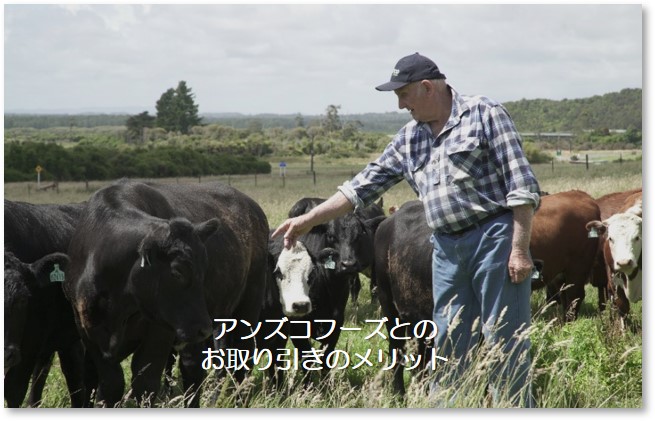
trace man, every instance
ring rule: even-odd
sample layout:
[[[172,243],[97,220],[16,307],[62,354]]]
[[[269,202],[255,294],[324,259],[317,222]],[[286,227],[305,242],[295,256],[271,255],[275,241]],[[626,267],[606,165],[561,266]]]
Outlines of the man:
[[[530,340],[525,333],[530,324],[530,276],[533,264],[528,252],[533,214],[539,203],[539,185],[521,148],[521,140],[509,115],[502,105],[486,97],[461,95],[445,82],[445,77],[432,60],[416,53],[398,60],[389,82],[375,88],[380,91],[395,91],[399,108],[408,110],[414,119],[400,130],[378,159],[370,164],[324,203],[304,215],[284,221],[272,235],[284,234],[285,247],[289,247],[312,227],[371,203],[404,177],[423,202],[428,224],[434,231],[431,237],[434,309],[433,318],[439,330],[435,342],[438,352],[458,364],[454,375],[438,378],[434,385],[441,389],[465,369],[470,361],[470,350],[479,342],[480,329],[487,344],[500,346],[504,357],[489,379],[492,397],[498,398],[494,392],[508,393],[511,405],[532,406],[528,377]]]

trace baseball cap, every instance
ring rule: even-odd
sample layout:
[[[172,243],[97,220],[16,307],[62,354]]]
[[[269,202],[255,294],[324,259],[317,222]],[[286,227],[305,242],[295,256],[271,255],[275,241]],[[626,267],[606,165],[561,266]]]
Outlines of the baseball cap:
[[[418,52],[411,55],[401,58],[397,63],[392,73],[390,81],[376,87],[377,91],[391,91],[402,87],[412,82],[428,79],[446,79],[445,75],[439,71],[438,66],[430,59],[421,55]]]

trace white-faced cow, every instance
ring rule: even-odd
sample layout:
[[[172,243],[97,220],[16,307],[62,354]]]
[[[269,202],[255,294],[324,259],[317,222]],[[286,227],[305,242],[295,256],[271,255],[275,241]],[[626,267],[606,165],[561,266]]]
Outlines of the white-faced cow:
[[[55,352],[59,355],[61,369],[66,380],[72,407],[80,407],[83,403],[83,347],[76,328],[71,307],[62,290],[62,277],[66,276],[68,257],[62,253],[67,251],[72,234],[85,204],[56,205],[52,204],[40,205],[4,200],[5,234],[5,286],[4,290],[5,312],[4,327],[5,377],[4,382],[5,398],[9,407],[20,407],[25,399],[31,377],[32,383],[27,402],[29,406],[38,407]]]
[[[612,281],[608,276],[605,261],[604,254],[606,235],[599,235],[599,248],[596,261],[594,266],[593,279],[592,283],[599,289],[599,307],[604,310],[606,301],[611,291],[615,304],[624,299],[617,296],[616,291],[613,290]],[[599,220],[604,221],[621,210],[625,203],[627,198],[638,193],[642,193],[642,188],[638,188],[625,191],[615,192],[604,195],[596,199],[598,205],[601,213]]]
[[[193,392],[186,405],[199,406],[199,386],[206,375],[201,363],[211,335],[218,337],[219,324],[212,319],[235,319],[241,321],[217,346],[253,351],[254,341],[245,339],[251,334],[246,322],[254,326],[259,318],[267,270],[268,223],[262,209],[251,199],[239,191],[219,183],[188,185],[169,185],[121,180],[93,194],[74,235],[69,252],[71,264],[63,289],[73,306],[76,319],[90,358],[96,370],[96,404],[113,406],[121,400],[125,386],[121,362],[131,355],[132,392],[140,404],[148,404],[160,387],[162,373],[173,348],[178,349],[184,389]],[[234,373],[241,379],[245,371]]]
[[[319,276],[309,288],[313,311],[306,317],[311,320],[335,320],[334,329],[330,323],[312,323],[312,338],[323,337],[320,341],[326,356],[335,349],[344,322],[345,310],[351,287],[357,285],[359,273],[370,267],[373,262],[373,240],[375,231],[380,222],[385,219],[384,213],[378,205],[372,205],[375,209],[361,209],[312,228],[310,232],[299,238],[313,256],[319,256],[322,250],[328,248],[335,249],[338,255],[338,260],[330,262],[323,276]],[[290,218],[306,213],[326,199],[318,198],[303,198],[293,205],[289,213]],[[294,340],[294,345],[302,351],[312,349],[309,339]]]
[[[614,297],[614,303],[622,317],[622,322],[629,313],[629,301],[635,302],[642,299],[642,222],[643,218],[642,207],[642,191],[631,194],[625,198],[623,205],[618,211],[608,218],[602,221],[595,220],[587,224],[587,229],[594,230],[600,234],[604,240],[603,247],[603,255],[608,283],[608,288]]]
[[[258,348],[271,350],[275,363],[269,367],[269,373],[279,386],[282,379],[282,372],[276,369],[283,360],[278,356],[285,347],[295,323],[308,320],[307,316],[311,313],[313,309],[310,294],[311,286],[318,282],[328,282],[325,280],[321,281],[320,278],[328,278],[329,271],[323,266],[328,262],[338,262],[338,254],[336,250],[329,248],[322,249],[317,256],[312,255],[302,242],[297,241],[295,246],[290,249],[284,248],[282,236],[269,240],[269,255],[270,275],[267,280],[266,291],[260,317],[261,326],[256,337]],[[280,334],[274,332],[280,327],[275,321],[287,319],[279,330]]]

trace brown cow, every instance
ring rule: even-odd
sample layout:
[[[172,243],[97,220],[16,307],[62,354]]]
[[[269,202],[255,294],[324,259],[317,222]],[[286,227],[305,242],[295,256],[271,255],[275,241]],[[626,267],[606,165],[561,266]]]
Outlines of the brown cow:
[[[629,312],[629,301],[641,301],[642,267],[642,196],[641,189],[623,192],[619,197],[623,197],[623,202],[620,207],[613,202],[614,210],[612,215],[602,221],[596,220],[587,224],[587,229],[596,231],[602,235],[602,251],[601,255],[605,273],[598,275],[606,285],[623,322]]]
[[[533,221],[530,248],[533,259],[544,260],[543,279],[532,283],[533,290],[547,286],[549,298],[558,299],[565,313],[566,322],[576,318],[585,296],[585,285],[590,279],[597,252],[599,242],[597,238],[589,238],[585,225],[600,216],[600,210],[592,197],[583,191],[572,190],[542,197],[540,207],[537,211]]]

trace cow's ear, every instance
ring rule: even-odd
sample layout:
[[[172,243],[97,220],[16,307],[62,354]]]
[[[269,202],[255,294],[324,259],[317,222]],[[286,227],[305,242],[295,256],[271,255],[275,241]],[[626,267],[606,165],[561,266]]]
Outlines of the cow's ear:
[[[339,253],[336,249],[330,248],[323,248],[318,254],[316,258],[317,264],[324,268],[328,269],[332,269],[332,270],[336,268],[336,263],[339,258]]]
[[[53,253],[43,257],[35,262],[29,265],[30,269],[34,274],[39,287],[44,287],[53,283],[64,283],[66,276],[66,272],[68,268],[70,261],[69,257],[63,253]]]
[[[169,224],[162,224],[155,227],[150,230],[141,241],[137,250],[139,254],[140,266],[142,267],[152,266],[152,261],[155,256],[163,254],[161,252],[163,245],[170,234],[170,228]]]
[[[367,219],[364,223],[367,230],[373,234],[374,234],[378,227],[381,222],[386,219],[386,215],[382,215],[369,219]]]
[[[220,221],[216,218],[212,218],[204,222],[194,225],[194,230],[202,242],[204,242],[212,235],[217,231],[220,225]]]
[[[587,223],[585,227],[590,232],[594,231],[598,234],[602,234],[601,235],[605,233],[607,228],[605,224],[603,222],[596,220]]]

